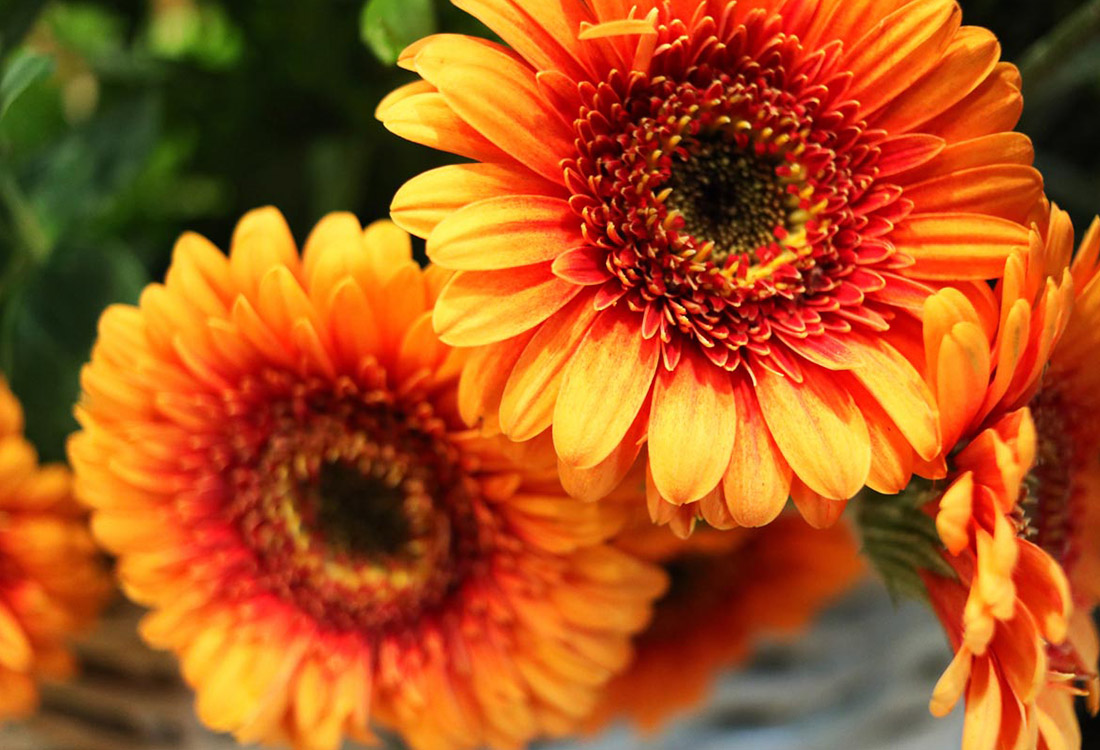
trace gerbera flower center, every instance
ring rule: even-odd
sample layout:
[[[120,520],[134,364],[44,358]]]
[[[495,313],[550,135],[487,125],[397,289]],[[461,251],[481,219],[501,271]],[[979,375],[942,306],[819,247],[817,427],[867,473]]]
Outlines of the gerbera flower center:
[[[379,559],[399,556],[409,539],[410,525],[405,508],[406,497],[402,488],[391,481],[363,475],[358,468],[348,463],[336,461],[322,464],[318,483],[302,488],[315,507],[316,528],[329,547],[346,554]]]
[[[672,16],[668,6],[658,10],[656,48],[648,72],[612,70],[606,81],[579,86],[581,105],[575,124],[578,157],[563,163],[565,183],[572,193],[570,204],[580,218],[589,253],[595,249],[612,277],[603,283],[595,304],[601,307],[620,302],[645,315],[644,333],[667,342],[695,341],[715,364],[732,371],[745,361],[766,358],[769,367],[798,377],[798,366],[785,348],[815,351],[814,341],[858,326],[883,331],[893,313],[873,297],[888,284],[882,276],[911,263],[882,238],[913,209],[895,185],[877,183],[880,132],[867,130],[850,107],[829,103],[827,85],[804,73],[806,52],[797,38],[781,34],[761,15],[739,27],[700,13],[689,22]],[[807,69],[820,72],[834,63],[832,49]]]
[[[446,438],[446,428],[427,402],[404,403],[385,388],[362,389],[346,381],[337,390],[320,382],[294,383],[281,374],[269,374],[269,382],[249,390],[248,398],[263,397],[263,407],[254,402],[238,411],[249,419],[232,427],[238,443],[231,473],[234,485],[227,513],[253,554],[249,579],[337,630],[385,628],[416,620],[444,604],[449,592],[462,583],[483,557],[485,522],[474,518],[480,503],[476,485],[466,474],[461,453]]]
[[[672,189],[664,204],[683,218],[682,228],[701,245],[713,242],[713,250],[706,259],[720,265],[732,254],[744,254],[755,260],[757,248],[775,243],[777,236],[786,231],[789,196],[776,173],[777,162],[745,153],[734,143],[718,138],[698,143],[687,160],[674,163],[670,171],[669,185]]]
[[[1076,556],[1075,544],[1076,520],[1079,514],[1072,481],[1074,446],[1066,422],[1067,412],[1057,391],[1048,387],[1040,391],[1030,404],[1036,431],[1036,461],[1025,482],[1020,504],[1022,508],[1021,533],[1048,553],[1068,572]]]

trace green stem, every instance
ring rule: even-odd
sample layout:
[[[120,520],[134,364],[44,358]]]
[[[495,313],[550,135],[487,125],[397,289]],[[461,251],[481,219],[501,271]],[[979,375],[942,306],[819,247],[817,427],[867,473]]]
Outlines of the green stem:
[[[1033,43],[1022,55],[1018,64],[1026,90],[1035,91],[1042,90],[1043,84],[1069,59],[1090,41],[1100,38],[1100,0],[1089,0],[1044,36]]]

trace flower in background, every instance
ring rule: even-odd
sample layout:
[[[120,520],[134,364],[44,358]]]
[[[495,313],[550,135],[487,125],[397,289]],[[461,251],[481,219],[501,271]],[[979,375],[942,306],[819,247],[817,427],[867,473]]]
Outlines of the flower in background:
[[[750,658],[753,649],[762,639],[793,636],[801,631],[827,604],[852,588],[865,571],[851,533],[842,525],[817,531],[795,516],[783,516],[765,529],[701,530],[686,541],[648,523],[624,533],[617,545],[625,551],[663,566],[671,580],[669,591],[657,602],[652,623],[634,639],[636,654],[629,668],[610,682],[588,726],[598,730],[618,716],[627,716],[645,730],[654,731],[678,714],[700,705],[720,673]]]
[[[512,444],[466,428],[456,410],[456,385],[464,356],[439,342],[431,328],[431,306],[448,274],[415,265],[408,236],[387,222],[362,229],[350,214],[331,214],[310,235],[301,258],[281,214],[267,208],[248,214],[236,228],[228,258],[196,234],[180,238],[164,285],[147,287],[137,307],[115,306],[104,314],[77,415],[82,427],[69,444],[80,496],[94,508],[94,531],[119,558],[119,574],[130,596],[153,609],[141,629],[150,644],[177,652],[203,722],[244,742],[287,742],[300,749],[337,748],[345,734],[368,742],[372,721],[400,732],[416,748],[516,747],[537,736],[567,733],[593,707],[599,687],[629,660],[631,635],[643,628],[666,582],[661,571],[605,543],[626,518],[627,503],[583,504],[564,495],[551,463],[519,465],[505,454]]]
[[[69,676],[74,665],[66,643],[72,636],[92,623],[112,588],[86,522],[86,513],[72,496],[70,472],[60,465],[38,466],[34,449],[22,435],[23,415],[19,404],[4,382],[0,379],[0,721],[30,714],[38,703],[36,681],[41,678],[57,679]]]
[[[1074,695],[1087,694],[1094,711],[1098,700],[1096,635],[1088,615],[1097,602],[1095,584],[1078,570],[1077,558],[1093,526],[1088,500],[1100,443],[1080,415],[1091,397],[1090,377],[1081,366],[1081,355],[1095,345],[1091,278],[1100,246],[1100,232],[1093,230],[1070,270],[1073,235],[1067,215],[1052,206],[1033,229],[1028,248],[1011,255],[996,289],[943,290],[925,303],[925,354],[929,383],[939,402],[945,448],[932,473],[948,473],[945,489],[915,483],[911,490],[929,502],[947,570],[929,565],[921,574],[930,602],[945,628],[956,656],[935,689],[930,709],[938,716],[947,713],[965,694],[966,714],[963,743],[966,748],[1018,747],[1063,748],[1081,745],[1072,703]]]
[[[419,175],[398,193],[391,208],[395,222],[426,239],[432,261],[457,272],[440,294],[433,321],[444,342],[478,350],[461,389],[463,414],[524,441],[550,428],[569,489],[588,498],[607,490],[647,443],[654,517],[686,535],[699,514],[714,527],[763,525],[776,517],[790,495],[810,522],[827,526],[863,485],[894,493],[941,448],[932,399],[919,373],[922,303],[944,283],[975,287],[1000,274],[1010,252],[1028,244],[1028,225],[1043,191],[1027,137],[1011,132],[1022,107],[1017,69],[999,61],[999,44],[988,30],[962,26],[955,0],[594,1],[458,0],[511,46],[455,35],[432,36],[408,48],[401,62],[424,79],[396,91],[379,105],[378,115],[390,130],[411,140],[475,160]]]

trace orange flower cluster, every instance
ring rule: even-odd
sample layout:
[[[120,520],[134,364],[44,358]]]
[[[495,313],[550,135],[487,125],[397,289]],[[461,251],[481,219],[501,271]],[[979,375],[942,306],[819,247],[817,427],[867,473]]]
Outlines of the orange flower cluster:
[[[473,160],[416,176],[393,198],[392,221],[363,226],[347,213],[326,216],[299,249],[279,212],[260,208],[241,219],[226,255],[194,233],[180,238],[164,282],[102,315],[69,448],[78,490],[127,595],[151,609],[141,628],[149,643],[177,654],[203,722],[242,740],[325,750],[392,729],[416,749],[507,748],[596,728],[622,715],[649,729],[702,699],[716,672],[746,658],[756,638],[796,631],[862,572],[842,511],[861,490],[863,537],[897,540],[879,569],[915,582],[942,622],[956,656],[932,695],[937,716],[966,696],[964,750],[1078,748],[1074,697],[1100,705],[1097,634],[1089,618],[1100,591],[1100,376],[1089,365],[1100,349],[1100,222],[1076,252],[1069,217],[1046,201],[1027,137],[1012,132],[1021,110],[1020,78],[988,31],[962,25],[956,0],[454,0],[505,42],[436,34],[406,49],[399,63],[421,77],[381,102],[377,115],[396,135]],[[86,538],[55,474],[30,484],[26,444],[3,437],[0,481],[0,712],[28,704],[31,674],[58,663],[57,641],[99,598]],[[420,268],[405,230],[426,240],[430,267]],[[0,435],[16,431],[13,410],[0,399]]]
[[[60,465],[39,466],[34,449],[22,435],[23,415],[20,406],[4,381],[0,379],[0,722],[32,713],[38,703],[37,679],[59,679],[72,673],[73,660],[66,641],[91,623],[110,592],[110,583],[85,522],[86,513],[73,498],[71,473]]]

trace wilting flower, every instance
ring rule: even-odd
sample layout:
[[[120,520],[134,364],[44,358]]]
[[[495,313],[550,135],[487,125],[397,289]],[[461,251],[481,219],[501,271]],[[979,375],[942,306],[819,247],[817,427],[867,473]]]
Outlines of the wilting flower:
[[[1096,636],[1087,614],[1096,603],[1095,583],[1074,574],[1078,544],[1091,524],[1085,509],[1099,444],[1080,416],[1088,403],[1063,401],[1065,397],[1091,399],[1091,382],[1079,359],[1097,341],[1090,309],[1095,291],[1091,284],[1100,237],[1095,231],[1069,269],[1073,231],[1065,214],[1054,206],[1032,231],[1029,247],[1012,255],[996,289],[943,290],[925,303],[925,349],[929,381],[940,405],[945,448],[939,467],[948,472],[947,489],[931,493],[935,523],[953,578],[926,571],[923,575],[930,599],[955,649],[955,658],[935,690],[932,712],[945,714],[964,693],[967,699],[964,748],[1018,747],[1063,748],[1081,745],[1072,705],[1073,695],[1088,693],[1097,702]],[[1074,600],[1085,608],[1071,616]],[[1044,377],[1053,350],[1056,363]]]
[[[414,264],[408,236],[386,222],[362,229],[352,215],[333,214],[311,233],[301,258],[279,212],[266,208],[246,216],[236,228],[228,258],[193,233],[179,239],[165,284],[148,287],[137,307],[115,306],[104,314],[78,413],[82,427],[69,446],[82,498],[95,508],[95,534],[120,557],[119,572],[128,593],[154,610],[141,629],[151,643],[178,653],[185,678],[197,689],[197,711],[206,724],[246,741],[289,742],[298,748],[336,748],[344,734],[368,741],[370,722],[396,729],[416,748],[515,747],[535,736],[566,733],[591,709],[600,686],[628,662],[630,636],[645,625],[665,578],[660,571],[604,543],[624,522],[623,503],[583,504],[564,494],[550,466],[518,465],[504,454],[509,442],[467,429],[456,411],[456,384],[463,356],[437,341],[429,312],[446,273]]]
[[[998,61],[1000,47],[991,32],[961,25],[955,0],[638,0],[499,0],[457,0],[512,47],[456,35],[431,36],[407,49],[401,62],[424,78],[383,100],[378,116],[397,135],[476,160],[426,173],[405,185],[393,202],[394,221],[427,239],[430,258],[457,273],[440,294],[433,321],[444,342],[479,348],[461,395],[465,415],[498,424],[512,439],[525,440],[550,427],[569,487],[590,495],[611,485],[647,441],[654,490],[672,507],[657,514],[685,533],[698,513],[714,526],[761,525],[776,517],[790,494],[812,523],[827,525],[864,484],[892,493],[905,486],[879,474],[872,455],[907,463],[934,458],[940,448],[933,405],[911,357],[919,355],[922,302],[945,281],[960,285],[998,276],[1012,248],[1023,247],[1042,190],[1027,137],[1010,132],[1022,108],[1016,69]]]
[[[84,510],[73,500],[69,470],[59,465],[38,466],[34,449],[22,434],[23,416],[19,403],[0,378],[0,721],[32,713],[38,702],[37,678],[64,678],[74,666],[65,642],[75,633],[91,624],[112,588],[87,525]]]
[[[604,697],[588,724],[596,730],[618,716],[627,716],[645,730],[652,730],[702,702],[720,672],[746,660],[761,639],[790,636],[801,630],[826,604],[856,584],[864,570],[851,534],[843,524],[817,531],[795,516],[783,516],[765,529],[717,531],[705,529],[682,541],[651,524],[624,534],[618,546],[633,554],[662,565],[671,578],[670,588],[656,606],[652,623],[635,638],[636,656],[628,669],[609,683]]]

